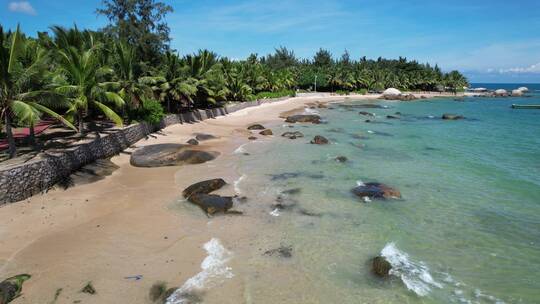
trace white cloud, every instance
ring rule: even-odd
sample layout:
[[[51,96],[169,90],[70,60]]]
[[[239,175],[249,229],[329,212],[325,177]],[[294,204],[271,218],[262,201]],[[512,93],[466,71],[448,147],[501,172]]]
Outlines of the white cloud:
[[[540,63],[536,63],[538,64],[534,64],[527,67],[517,67],[505,69],[499,69],[499,73],[503,74],[504,73],[540,73]]]
[[[26,13],[24,14],[35,15],[38,13],[36,11],[28,1],[13,1],[8,4],[8,9],[13,12]]]

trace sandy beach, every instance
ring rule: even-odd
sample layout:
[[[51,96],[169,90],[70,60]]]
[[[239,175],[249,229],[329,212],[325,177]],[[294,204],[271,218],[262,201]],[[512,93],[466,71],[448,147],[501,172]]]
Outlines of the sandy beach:
[[[219,239],[223,246],[236,254],[229,264],[233,271],[239,262],[239,255],[257,239],[258,218],[248,216],[217,216],[210,219],[198,208],[182,200],[181,193],[184,188],[201,180],[222,177],[229,185],[217,193],[235,195],[234,182],[241,178],[234,168],[235,149],[248,142],[250,133],[245,127],[253,122],[271,126],[281,122],[280,113],[304,108],[305,103],[317,101],[326,102],[342,100],[356,96],[333,97],[293,98],[242,110],[227,116],[192,124],[173,125],[158,132],[111,159],[120,168],[104,179],[93,183],[74,186],[66,190],[54,189],[45,194],[0,208],[0,278],[28,272],[33,277],[24,284],[24,294],[13,303],[149,303],[148,290],[157,281],[167,281],[170,287],[177,287],[201,271],[201,263],[207,254],[202,246],[213,238]],[[217,151],[221,154],[216,160],[203,164],[178,167],[138,168],[129,165],[130,153],[138,147],[161,143],[185,143],[195,133],[211,134],[219,138],[201,143],[200,149]],[[247,282],[240,276],[235,276],[217,286],[218,290],[205,293],[205,303],[245,303],[244,286]],[[87,282],[91,282],[97,292],[93,295],[79,292]],[[257,135],[257,141],[271,141],[271,137]],[[378,95],[358,97],[364,99],[376,99]],[[54,301],[57,291],[60,295]]]

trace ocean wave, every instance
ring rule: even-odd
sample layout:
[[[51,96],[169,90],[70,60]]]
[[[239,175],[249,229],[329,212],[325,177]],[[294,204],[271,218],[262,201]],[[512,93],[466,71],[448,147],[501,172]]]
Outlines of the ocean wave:
[[[202,271],[189,279],[179,288],[172,293],[166,300],[166,304],[186,304],[190,302],[188,298],[190,293],[202,289],[217,280],[225,278],[231,278],[234,276],[231,270],[231,268],[226,265],[232,256],[232,253],[223,246],[218,239],[212,238],[210,241],[204,244],[204,248],[207,252],[207,256],[201,264]]]
[[[242,154],[247,153],[247,152],[244,147],[248,144],[247,143],[245,144],[240,145],[237,149],[235,149],[233,153],[236,154]]]
[[[304,114],[313,115],[320,115],[320,112],[316,110],[308,108],[305,108],[304,113]]]
[[[239,189],[239,185],[247,176],[248,175],[244,174],[234,182],[234,189],[236,193],[237,194],[241,194],[242,192],[240,188]]]
[[[390,270],[390,274],[400,278],[407,288],[420,296],[427,296],[431,291],[432,287],[440,288],[444,287],[441,284],[434,280],[432,276],[429,272],[429,268],[422,262],[415,262],[410,259],[407,253],[399,250],[394,243],[388,243],[381,252],[381,255],[392,265],[392,269]]]

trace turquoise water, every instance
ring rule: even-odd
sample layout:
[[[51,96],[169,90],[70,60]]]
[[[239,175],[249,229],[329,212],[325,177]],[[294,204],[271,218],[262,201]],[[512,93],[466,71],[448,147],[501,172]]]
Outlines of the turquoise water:
[[[318,125],[273,126],[274,134],[297,130],[305,134],[305,138],[290,140],[276,136],[272,141],[251,143],[243,148],[251,155],[240,155],[239,173],[246,176],[237,185],[240,191],[251,199],[244,207],[249,214],[260,216],[268,229],[261,229],[258,243],[244,265],[249,281],[248,294],[253,303],[540,303],[540,110],[514,110],[509,107],[514,103],[540,103],[540,97],[532,86],[534,96],[530,98],[467,98],[463,101],[444,99],[402,103],[382,102],[388,109],[353,109],[336,105],[331,109],[316,109],[327,123]],[[359,182],[382,182],[400,190],[404,199],[364,202],[350,193]],[[393,261],[396,271],[390,280],[380,280],[370,273],[369,260],[382,252]],[[271,246],[291,246],[291,258],[272,258],[258,252]],[[323,135],[331,141],[332,145],[320,146],[307,144],[314,135]],[[444,113],[464,114],[466,120],[444,121],[438,118]],[[367,117],[357,114],[363,110],[375,113],[377,123],[365,123]],[[402,120],[392,120],[384,116],[401,111]],[[284,210],[273,210],[277,200],[290,207]],[[337,156],[347,156],[348,162],[340,163],[333,160]],[[299,188],[300,193],[280,194],[283,190]],[[362,104],[366,101],[350,100],[345,104]]]

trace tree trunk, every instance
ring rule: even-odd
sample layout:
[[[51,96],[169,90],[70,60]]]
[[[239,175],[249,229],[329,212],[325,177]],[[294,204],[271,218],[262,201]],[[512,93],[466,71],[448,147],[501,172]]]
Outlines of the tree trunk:
[[[36,142],[35,133],[34,125],[32,122],[29,128],[30,132],[29,137],[29,142],[32,147],[36,150],[37,150],[37,146]]]
[[[167,109],[168,113],[171,113],[170,104],[170,100],[171,99],[167,98]]]
[[[84,133],[84,124],[83,120],[82,113],[79,112],[78,115],[78,122],[79,128],[78,132],[81,137]]]
[[[6,135],[8,142],[8,148],[9,158],[14,158],[16,155],[16,147],[15,142],[12,131],[10,114],[8,110],[4,113],[5,115]]]

